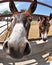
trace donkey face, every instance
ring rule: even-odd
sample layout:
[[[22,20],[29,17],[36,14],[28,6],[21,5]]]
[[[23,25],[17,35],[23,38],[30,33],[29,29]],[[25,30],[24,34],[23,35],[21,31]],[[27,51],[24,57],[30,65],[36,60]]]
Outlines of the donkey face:
[[[40,24],[40,30],[42,39],[45,41],[47,40],[47,36],[49,31],[50,23],[47,21],[49,21],[46,17],[44,18],[43,18]]]
[[[28,10],[22,13],[18,13],[18,12],[13,1],[11,0],[10,0],[9,7],[10,5],[10,9],[13,13],[12,19],[13,18],[12,22],[12,26],[9,27],[12,27],[12,32],[9,38],[5,41],[3,45],[3,49],[6,53],[7,54],[14,58],[21,58],[26,55],[28,55],[31,51],[31,47],[29,41],[27,40],[28,30],[29,32],[31,18],[30,14],[33,13],[36,8],[37,4],[37,1],[35,1],[37,0],[33,1]]]

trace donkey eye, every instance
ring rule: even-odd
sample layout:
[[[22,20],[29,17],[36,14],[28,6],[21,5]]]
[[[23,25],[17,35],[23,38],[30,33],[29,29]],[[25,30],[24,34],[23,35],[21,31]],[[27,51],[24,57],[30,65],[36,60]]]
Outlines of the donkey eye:
[[[14,18],[11,18],[11,22],[13,19]]]
[[[31,21],[32,21],[32,17],[28,17],[28,20]]]
[[[13,21],[15,18],[16,17],[11,17],[11,21]]]

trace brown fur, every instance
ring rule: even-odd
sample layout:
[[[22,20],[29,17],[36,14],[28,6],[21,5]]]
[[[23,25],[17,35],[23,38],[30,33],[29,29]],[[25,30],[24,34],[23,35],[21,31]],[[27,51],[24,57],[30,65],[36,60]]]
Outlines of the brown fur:
[[[23,22],[25,28],[27,33],[27,38],[28,38],[29,29],[30,29],[30,23],[32,21],[31,13],[33,13],[36,10],[36,7],[37,7],[37,0],[35,0],[31,3],[30,7],[28,8],[28,10],[25,11],[20,13],[18,11],[17,8],[15,6],[14,2],[13,2],[13,0],[9,0],[9,7],[10,7],[10,9],[13,14],[12,14],[17,16],[16,19],[17,19],[17,21],[16,22]],[[20,14],[18,15],[18,14]],[[19,16],[19,18],[18,17]],[[20,18],[20,17],[22,17]],[[19,19],[19,20],[18,20]]]
[[[49,20],[47,20],[46,16],[45,18],[41,18],[40,22],[39,23],[39,35],[41,38],[41,33],[43,33],[47,32],[48,34],[50,25]],[[43,23],[44,23],[44,24],[43,25]]]
[[[31,17],[31,13],[33,13],[36,8],[37,4],[37,2],[38,1],[34,0],[30,6],[30,7],[27,11],[19,13],[15,6],[14,2],[12,1],[14,0],[8,0],[10,1],[9,4],[10,10],[11,10],[13,14],[12,18],[13,18],[11,26],[8,27],[12,27],[12,32],[10,37],[5,41],[3,45],[3,49],[7,54],[13,58],[18,58],[16,59],[21,58],[24,56],[27,55],[31,52],[31,46],[28,40],[27,40],[30,27],[30,23],[32,19]],[[16,25],[17,23],[17,27],[15,27]],[[19,25],[19,26],[18,27],[18,25]],[[26,39],[26,37],[27,37],[27,38]]]

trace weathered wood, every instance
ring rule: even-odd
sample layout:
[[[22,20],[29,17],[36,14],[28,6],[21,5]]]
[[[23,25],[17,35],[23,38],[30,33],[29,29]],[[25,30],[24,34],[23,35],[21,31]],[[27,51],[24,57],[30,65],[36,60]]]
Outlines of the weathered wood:
[[[33,41],[30,42],[32,50],[31,54],[30,55],[36,54],[49,49],[52,48],[52,37],[50,38],[45,42],[41,40],[33,42]],[[2,51],[2,46],[0,47],[1,49]],[[2,41],[2,43],[3,43],[3,42]]]
[[[0,17],[8,17],[12,16],[12,14],[0,14]]]
[[[0,17],[10,17],[14,14],[0,14]],[[46,15],[36,14],[30,14],[33,16],[40,16],[45,17],[43,16],[48,17],[50,17]],[[20,12],[19,11],[19,13],[20,13]]]
[[[52,6],[49,5],[41,2],[36,2],[39,4],[47,7],[52,8]],[[15,0],[13,1],[25,2],[32,2],[34,0]],[[9,0],[1,0],[0,3],[5,2],[9,2]]]

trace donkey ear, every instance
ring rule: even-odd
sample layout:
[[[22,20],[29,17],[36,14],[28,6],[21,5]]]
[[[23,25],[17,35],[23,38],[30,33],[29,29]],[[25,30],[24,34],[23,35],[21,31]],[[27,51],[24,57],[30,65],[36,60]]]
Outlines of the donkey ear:
[[[36,10],[37,4],[37,0],[34,0],[30,5],[30,6],[27,11],[28,12],[31,14],[32,13]]]
[[[18,12],[17,8],[16,8],[13,0],[9,0],[9,7],[12,13]]]

